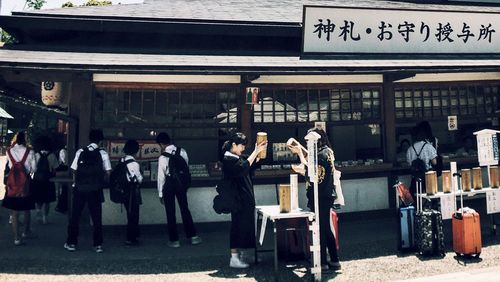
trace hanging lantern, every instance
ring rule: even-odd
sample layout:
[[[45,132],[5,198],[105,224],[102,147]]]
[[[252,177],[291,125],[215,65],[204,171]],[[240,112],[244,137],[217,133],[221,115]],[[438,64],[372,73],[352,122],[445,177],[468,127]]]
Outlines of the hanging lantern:
[[[41,99],[43,104],[49,106],[55,106],[63,108],[66,108],[68,104],[69,93],[71,90],[71,83],[67,82],[60,82],[46,81],[42,82],[41,89]]]

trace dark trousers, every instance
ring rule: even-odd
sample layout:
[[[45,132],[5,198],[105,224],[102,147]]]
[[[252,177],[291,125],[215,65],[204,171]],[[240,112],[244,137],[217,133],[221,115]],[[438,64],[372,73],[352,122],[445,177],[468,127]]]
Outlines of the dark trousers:
[[[165,209],[166,211],[169,239],[171,241],[178,241],[179,237],[177,229],[176,220],[175,198],[177,198],[186,236],[190,238],[197,235],[194,225],[192,217],[188,207],[187,194],[187,189],[178,189],[166,188],[163,192]]]
[[[56,211],[63,213],[67,212],[68,208],[68,185],[64,184],[62,185],[61,186],[61,190],[59,195],[58,196],[57,204],[56,207]]]
[[[138,197],[134,196],[130,197],[130,196],[125,199],[124,205],[127,212],[127,219],[126,236],[126,240],[133,242],[137,240],[140,235],[139,222],[139,218],[140,202]]]
[[[93,226],[93,245],[98,246],[102,245],[103,240],[102,229],[102,191],[82,192],[74,191],[72,201],[72,208],[69,221],[68,227],[68,231],[67,244],[78,244],[79,224],[80,218],[82,211],[87,203],[92,220]]]
[[[319,216],[320,220],[320,240],[321,260],[322,264],[327,264],[327,258],[326,254],[327,248],[330,255],[330,260],[333,262],[339,262],[336,245],[336,240],[330,226],[330,205],[326,204],[321,205],[321,202],[319,208],[320,212]]]
[[[233,249],[255,248],[255,208],[250,206],[251,207],[243,207],[237,212],[232,212],[231,215],[230,240],[230,248]]]

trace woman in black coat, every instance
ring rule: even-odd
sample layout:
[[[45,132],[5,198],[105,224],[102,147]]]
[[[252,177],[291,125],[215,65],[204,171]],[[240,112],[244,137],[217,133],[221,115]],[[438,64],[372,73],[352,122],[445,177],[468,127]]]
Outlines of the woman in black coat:
[[[255,248],[255,231],[254,220],[255,200],[252,180],[250,175],[252,163],[260,161],[257,157],[259,153],[266,150],[267,146],[267,142],[256,145],[254,150],[248,158],[242,156],[247,143],[247,137],[242,133],[237,133],[224,143],[223,148],[224,156],[222,161],[223,173],[225,179],[232,179],[234,187],[237,191],[238,210],[231,212],[230,246],[231,252],[230,267],[235,268],[246,268],[250,265],[243,261],[239,252],[240,249]]]
[[[330,210],[333,206],[334,202],[337,197],[334,184],[334,173],[335,169],[334,164],[335,157],[327,136],[324,130],[315,128],[310,130],[319,134],[321,138],[318,141],[318,179],[319,209],[321,260],[323,272],[330,270],[337,271],[341,269],[336,246],[336,239],[331,230],[330,223]],[[314,191],[312,183],[307,181],[307,190],[308,206],[310,210],[314,212]],[[289,148],[295,153],[299,155],[302,164],[307,165],[307,161],[300,148],[293,146]],[[305,171],[294,167],[297,173],[305,174]],[[327,263],[327,249],[330,256],[330,262]]]

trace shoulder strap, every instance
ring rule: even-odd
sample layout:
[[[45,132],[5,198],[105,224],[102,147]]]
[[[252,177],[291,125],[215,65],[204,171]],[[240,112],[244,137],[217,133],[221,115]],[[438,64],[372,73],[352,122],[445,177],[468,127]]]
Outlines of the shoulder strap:
[[[176,150],[175,154],[176,156],[180,156],[181,148],[182,147],[177,147]]]
[[[16,163],[16,162],[11,153],[11,149],[13,148],[8,148],[7,151],[8,156],[10,160],[12,163],[12,164]]]
[[[30,151],[27,147],[24,155],[21,161],[20,162],[24,164],[29,154]]]
[[[165,157],[169,157],[173,156],[171,153],[163,152],[161,155]]]
[[[134,159],[130,159],[123,162],[125,165],[126,165],[130,163],[135,162],[135,160]]]
[[[428,142],[424,142],[424,143],[419,153],[418,154],[413,144],[412,147],[414,150],[416,154],[417,158],[420,158],[420,154],[421,154],[424,148],[427,143]]]

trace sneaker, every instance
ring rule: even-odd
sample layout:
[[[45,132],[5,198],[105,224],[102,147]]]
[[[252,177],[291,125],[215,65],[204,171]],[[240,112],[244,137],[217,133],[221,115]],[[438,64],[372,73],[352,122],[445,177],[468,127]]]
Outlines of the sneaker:
[[[19,246],[23,245],[23,241],[19,239],[15,239],[14,241],[14,245],[17,246]]]
[[[169,247],[175,248],[179,248],[180,246],[180,242],[178,241],[169,241],[168,244]]]
[[[101,245],[97,245],[99,246],[95,246],[94,249],[96,253],[102,253],[103,251],[103,249]]]
[[[191,244],[193,245],[197,245],[202,243],[202,241],[200,237],[198,236],[194,236],[192,237],[191,238]]]
[[[343,271],[341,269],[341,264],[338,262],[328,262],[329,269],[336,272],[339,272]]]
[[[76,245],[72,244],[65,243],[64,246],[64,248],[68,251],[72,252],[76,251]]]
[[[250,265],[242,261],[237,257],[231,257],[229,266],[232,268],[240,268],[238,269],[248,268],[249,266]]]

